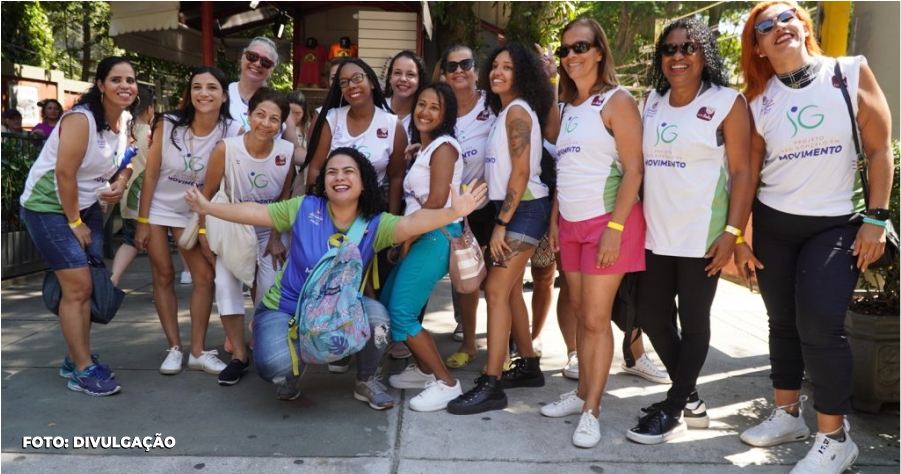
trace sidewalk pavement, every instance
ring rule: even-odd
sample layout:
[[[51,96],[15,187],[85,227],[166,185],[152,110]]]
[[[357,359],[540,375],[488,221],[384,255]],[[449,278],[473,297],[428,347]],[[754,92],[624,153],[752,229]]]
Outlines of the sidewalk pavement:
[[[785,473],[809,451],[812,440],[765,449],[746,446],[737,434],[768,416],[771,410],[766,316],[760,296],[722,279],[712,309],[712,337],[709,355],[698,385],[711,417],[710,429],[696,430],[673,442],[656,446],[639,445],[625,440],[624,432],[636,424],[637,409],[664,398],[668,385],[656,385],[620,371],[621,351],[616,350],[600,418],[601,442],[595,449],[578,449],[570,442],[578,417],[555,419],[541,417],[538,408],[577,386],[560,374],[567,356],[553,311],[542,334],[546,387],[508,390],[509,408],[474,416],[412,412],[405,404],[417,391],[389,389],[399,403],[391,410],[375,411],[353,398],[354,368],[344,375],[329,374],[324,367],[312,367],[305,376],[303,397],[293,402],[277,401],[272,387],[250,372],[236,387],[219,387],[214,376],[193,370],[166,377],[157,371],[168,349],[151,300],[152,289],[148,258],[139,256],[122,281],[128,296],[112,324],[92,330],[92,347],[115,372],[123,392],[99,399],[68,390],[57,372],[65,352],[56,317],[46,311],[41,300],[41,273],[3,282],[0,353],[2,425],[0,462],[5,473],[123,473],[254,472],[406,474],[479,472],[528,474],[545,472],[709,474],[718,473]],[[893,405],[878,415],[851,414],[851,436],[860,448],[860,456],[851,473],[899,473],[899,408]],[[454,327],[448,280],[443,280],[432,295],[426,322],[445,358],[458,347],[450,338]],[[173,449],[74,448],[77,440],[157,437],[176,439]],[[479,306],[479,356],[465,369],[454,371],[467,390],[485,362],[485,302]],[[189,341],[188,285],[177,285],[182,340]],[[218,348],[224,361],[223,332],[214,308],[207,339],[207,349]],[[63,449],[23,447],[23,437],[52,437],[50,441],[71,443]],[[385,358],[387,374],[401,371],[406,363]],[[810,402],[804,415],[813,430],[816,415]]]

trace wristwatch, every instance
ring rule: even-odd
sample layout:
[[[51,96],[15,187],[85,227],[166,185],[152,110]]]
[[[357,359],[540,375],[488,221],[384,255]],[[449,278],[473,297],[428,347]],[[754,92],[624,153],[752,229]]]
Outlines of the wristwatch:
[[[866,216],[873,219],[883,221],[889,220],[890,216],[889,210],[882,208],[871,208],[866,211]]]
[[[499,218],[495,218],[495,224],[502,227],[505,227],[509,225],[509,221],[504,221]]]

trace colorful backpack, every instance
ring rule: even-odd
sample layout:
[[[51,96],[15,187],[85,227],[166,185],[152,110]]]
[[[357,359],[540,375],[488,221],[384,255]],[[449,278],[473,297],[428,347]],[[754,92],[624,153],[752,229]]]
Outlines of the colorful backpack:
[[[301,291],[295,316],[289,323],[288,335],[294,375],[300,375],[294,341],[298,341],[301,359],[306,363],[323,364],[338,360],[362,350],[370,336],[370,325],[363,309],[361,285],[363,270],[361,255],[358,246],[369,222],[358,216],[346,236],[338,233],[329,240],[330,249],[319,261],[307,279]]]

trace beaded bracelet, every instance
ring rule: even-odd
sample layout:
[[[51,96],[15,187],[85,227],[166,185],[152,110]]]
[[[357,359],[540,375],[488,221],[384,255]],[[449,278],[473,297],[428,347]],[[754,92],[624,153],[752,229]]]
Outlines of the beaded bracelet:
[[[864,217],[863,222],[866,223],[883,227],[886,227],[886,221],[882,220],[875,219],[868,217]]]

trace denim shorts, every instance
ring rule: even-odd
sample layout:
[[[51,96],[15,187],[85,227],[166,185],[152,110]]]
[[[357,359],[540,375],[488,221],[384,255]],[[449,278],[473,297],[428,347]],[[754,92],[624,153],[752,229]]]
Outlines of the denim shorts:
[[[549,227],[550,211],[551,206],[549,198],[544,197],[535,200],[521,201],[517,207],[513,216],[506,227],[506,237],[509,239],[518,240],[533,246],[537,246],[546,233]],[[503,205],[503,201],[494,201],[497,210],[499,211]]]
[[[32,239],[46,261],[53,271],[88,267],[88,254],[97,262],[102,262],[103,238],[103,214],[99,202],[80,212],[81,220],[91,231],[91,243],[83,250],[69,226],[66,215],[61,213],[43,212],[35,212],[21,207],[20,216],[24,221]]]
[[[122,219],[121,237],[123,244],[128,245],[132,247],[136,247],[135,242],[135,235],[136,231],[135,222],[137,222],[133,219]]]

